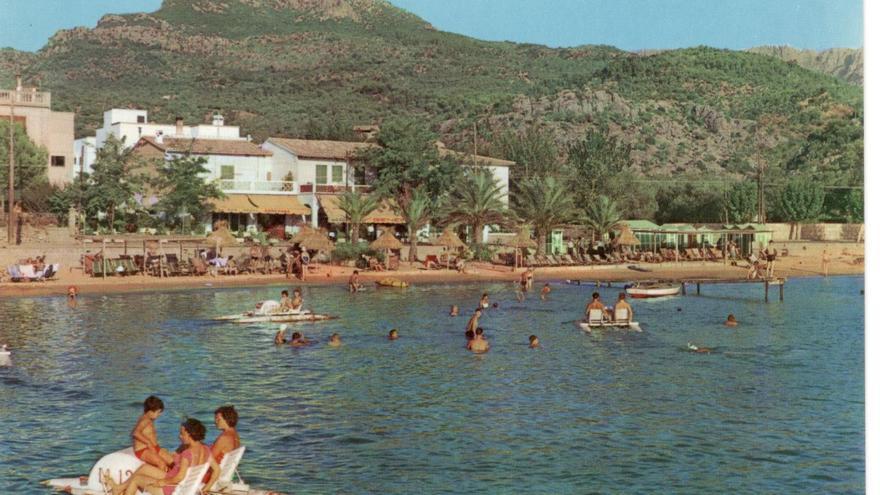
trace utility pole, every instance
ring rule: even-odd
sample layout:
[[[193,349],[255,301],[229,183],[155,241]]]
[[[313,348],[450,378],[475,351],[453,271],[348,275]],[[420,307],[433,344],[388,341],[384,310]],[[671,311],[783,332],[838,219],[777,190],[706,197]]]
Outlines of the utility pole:
[[[9,131],[8,158],[9,162],[8,179],[7,202],[8,211],[7,218],[7,241],[9,245],[15,245],[15,239],[14,198],[14,116],[15,103],[18,95],[20,76],[16,77],[16,87],[11,95],[9,125]]]
[[[473,137],[474,141],[473,142],[474,149],[473,150],[473,165],[475,169],[477,165],[477,127],[476,120],[473,125]]]
[[[763,173],[764,175],[764,168],[763,164],[759,163],[758,176],[758,219],[759,223],[764,224],[766,221],[765,205],[764,186]]]

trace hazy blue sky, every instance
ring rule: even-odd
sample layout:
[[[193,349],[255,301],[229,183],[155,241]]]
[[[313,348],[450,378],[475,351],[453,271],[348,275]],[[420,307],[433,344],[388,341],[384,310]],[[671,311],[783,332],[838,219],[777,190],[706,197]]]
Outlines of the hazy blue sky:
[[[538,43],[554,46],[571,46],[583,44],[607,44],[630,50],[645,48],[672,48],[699,45],[738,49],[765,44],[786,44],[801,48],[858,47],[863,46],[862,0],[499,0],[390,0],[395,4],[422,17],[439,29],[483,39]],[[162,0],[0,0],[0,47],[7,46],[27,50],[38,50],[56,30],[77,26],[93,26],[104,13],[147,12],[157,10]]]

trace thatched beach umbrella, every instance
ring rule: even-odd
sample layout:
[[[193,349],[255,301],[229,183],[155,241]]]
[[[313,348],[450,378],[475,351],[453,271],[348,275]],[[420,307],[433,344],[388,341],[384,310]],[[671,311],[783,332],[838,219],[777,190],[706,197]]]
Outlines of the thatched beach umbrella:
[[[381,249],[386,251],[386,270],[390,266],[389,262],[390,254],[390,250],[402,249],[403,245],[393,234],[390,230],[386,230],[381,236],[370,244],[371,249]]]
[[[443,246],[447,253],[447,270],[449,267],[449,255],[448,251],[452,249],[457,249],[465,246],[465,243],[453,232],[451,228],[447,228],[433,243],[435,245]]]
[[[220,253],[220,248],[225,247],[237,246],[238,244],[237,240],[230,232],[228,228],[224,227],[220,227],[207,236],[207,240],[209,244],[214,246],[216,256],[219,257]]]
[[[291,242],[295,244],[297,243],[301,243],[308,237],[313,233],[317,231],[311,227],[307,225],[303,225],[297,233],[292,237]]]
[[[503,242],[504,245],[515,249],[515,263],[514,270],[518,269],[519,249],[524,248],[537,249],[537,244],[531,237],[527,227],[523,227],[517,235],[511,238],[505,239]]]
[[[630,227],[624,224],[625,225],[621,225],[621,229],[620,233],[614,240],[614,244],[620,246],[636,246],[640,245],[639,239],[635,236]]]
[[[301,247],[307,250],[323,251],[330,252],[335,248],[335,244],[322,232],[313,230],[302,239],[299,243]]]

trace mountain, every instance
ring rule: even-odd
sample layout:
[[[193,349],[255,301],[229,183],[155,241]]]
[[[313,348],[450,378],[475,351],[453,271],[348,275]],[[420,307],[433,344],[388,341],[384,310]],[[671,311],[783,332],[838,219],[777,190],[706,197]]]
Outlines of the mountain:
[[[793,62],[803,67],[830,75],[853,84],[863,85],[864,72],[863,61],[863,49],[833,48],[820,51],[804,50],[786,46],[760,46],[746,50],[749,52],[772,56],[788,62]]]
[[[0,86],[9,86],[15,68],[22,68],[27,82],[52,90],[55,108],[77,112],[77,135],[93,133],[106,108],[133,106],[150,110],[152,120],[169,122],[180,115],[190,122],[204,122],[215,109],[259,140],[271,135],[322,138],[348,138],[353,124],[378,123],[393,116],[411,116],[430,122],[449,146],[471,146],[473,124],[477,122],[480,152],[498,155],[497,136],[536,127],[551,134],[561,147],[583,137],[588,129],[602,128],[633,147],[633,167],[638,173],[653,175],[680,173],[739,175],[753,172],[757,164],[768,164],[783,174],[795,169],[823,173],[823,180],[842,182],[861,180],[863,88],[766,55],[702,47],[637,54],[602,45],[554,49],[539,45],[484,41],[436,30],[429,23],[382,0],[166,0],[157,12],[102,17],[95,28],[60,30],[37,54],[0,50]]]

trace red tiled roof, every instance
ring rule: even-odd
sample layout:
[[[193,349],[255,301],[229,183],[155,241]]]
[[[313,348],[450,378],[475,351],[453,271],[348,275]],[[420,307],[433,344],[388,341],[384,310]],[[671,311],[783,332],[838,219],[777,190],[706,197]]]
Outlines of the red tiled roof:
[[[375,144],[356,142],[352,142],[321,140],[311,140],[271,137],[267,141],[292,153],[301,158],[335,159],[346,160],[355,156],[360,152],[364,150],[376,147]]]
[[[491,157],[460,152],[446,148],[444,143],[437,141],[435,144],[441,157],[450,157],[450,156],[459,161],[464,165],[471,165],[474,161],[481,166],[500,166],[509,167],[515,165],[516,163],[512,161]]]
[[[270,151],[264,150],[255,144],[246,140],[199,139],[164,138],[161,143],[152,137],[142,137],[136,146],[140,146],[145,142],[165,152],[178,153],[188,153],[196,155],[221,155],[244,156],[273,156]]]

